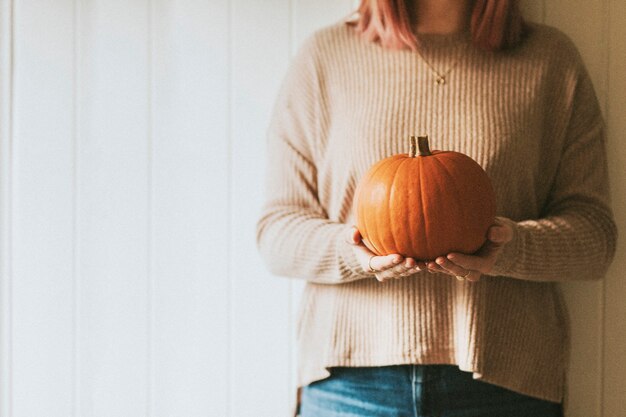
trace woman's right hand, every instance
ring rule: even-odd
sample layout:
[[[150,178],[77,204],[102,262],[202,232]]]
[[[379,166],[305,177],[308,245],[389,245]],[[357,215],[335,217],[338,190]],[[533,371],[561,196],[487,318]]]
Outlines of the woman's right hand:
[[[354,252],[363,269],[374,273],[377,280],[383,282],[388,280],[400,278],[414,274],[423,270],[428,271],[428,269],[423,262],[417,262],[412,258],[405,258],[398,254],[392,254],[384,256],[378,256],[368,249],[362,241],[362,237],[358,229],[354,226],[347,229],[347,234],[346,241],[352,245]]]

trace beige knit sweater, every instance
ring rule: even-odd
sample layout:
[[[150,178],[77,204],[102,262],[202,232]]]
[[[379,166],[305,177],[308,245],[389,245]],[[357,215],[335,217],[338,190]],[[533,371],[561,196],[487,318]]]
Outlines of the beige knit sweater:
[[[266,203],[258,223],[258,247],[270,270],[275,274],[307,280],[298,323],[299,357],[298,382],[301,386],[328,376],[327,366],[377,366],[397,364],[455,364],[482,380],[531,396],[557,402],[563,400],[568,352],[568,320],[556,281],[602,279],[613,256],[617,234],[610,207],[605,142],[605,128],[593,87],[576,48],[564,34],[548,26],[533,24],[524,44],[509,52],[489,53],[473,48],[468,34],[420,36],[424,58],[441,73],[453,66],[444,85],[436,84],[434,74],[416,52],[391,50],[361,39],[350,27],[341,22],[314,32],[299,50],[282,85],[268,129]],[[382,283],[360,267],[350,245],[344,242],[346,226],[353,225],[352,204],[356,184],[369,167],[382,158],[407,151],[410,134],[429,134],[432,149],[461,151],[475,159],[492,178],[497,197],[497,215],[514,228],[515,238],[507,244],[492,273],[475,283],[461,282],[447,275],[421,273],[405,278]]]

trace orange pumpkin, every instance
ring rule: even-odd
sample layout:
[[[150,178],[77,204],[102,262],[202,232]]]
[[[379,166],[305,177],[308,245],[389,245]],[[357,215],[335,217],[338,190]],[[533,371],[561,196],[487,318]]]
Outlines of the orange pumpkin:
[[[411,151],[407,154],[395,155],[380,161],[371,168],[358,184],[354,204],[356,223],[366,246],[377,255],[396,253],[419,260],[432,260],[451,252],[474,253],[485,243],[487,230],[494,222],[496,206],[494,191],[490,179],[480,165],[468,156],[459,152],[430,150],[427,137],[418,137],[419,154],[417,156],[415,136],[411,136]]]

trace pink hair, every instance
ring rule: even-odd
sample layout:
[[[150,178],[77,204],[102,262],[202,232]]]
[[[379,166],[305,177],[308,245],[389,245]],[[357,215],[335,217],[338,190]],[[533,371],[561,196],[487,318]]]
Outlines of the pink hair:
[[[348,23],[356,26],[356,30],[368,41],[379,42],[385,47],[396,49],[417,49],[419,43],[411,25],[416,16],[412,6],[414,0],[362,0],[357,10],[359,17],[357,21]],[[493,51],[511,48],[520,42],[526,27],[520,11],[517,0],[474,0],[471,16],[470,27],[473,43],[480,48]]]

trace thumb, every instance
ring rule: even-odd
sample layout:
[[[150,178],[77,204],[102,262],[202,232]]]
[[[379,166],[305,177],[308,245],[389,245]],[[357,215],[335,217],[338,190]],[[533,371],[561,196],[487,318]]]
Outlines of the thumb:
[[[361,241],[362,238],[360,233],[358,229],[354,226],[351,226],[347,231],[346,241],[350,244],[354,245],[358,245]]]
[[[513,235],[513,231],[508,226],[504,225],[494,225],[496,226],[491,226],[488,232],[488,236],[487,236],[489,240],[495,243],[503,244],[508,242],[512,239]]]

